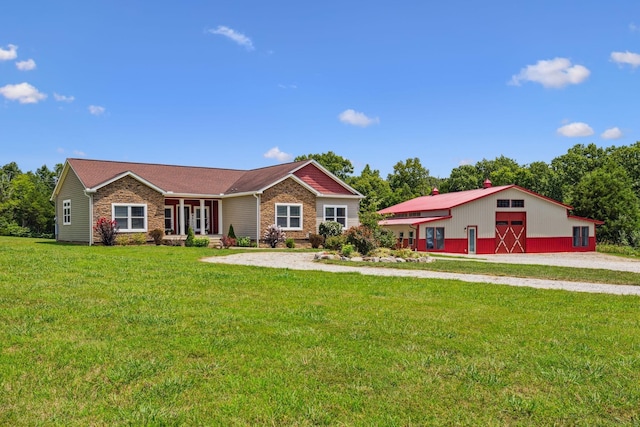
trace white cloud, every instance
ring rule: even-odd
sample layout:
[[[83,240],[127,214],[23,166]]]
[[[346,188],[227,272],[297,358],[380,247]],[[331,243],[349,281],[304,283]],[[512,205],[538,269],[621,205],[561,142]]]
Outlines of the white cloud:
[[[604,139],[610,140],[611,139],[618,139],[622,137],[623,135],[622,131],[617,127],[613,127],[604,131],[600,136]]]
[[[24,71],[28,71],[33,70],[36,68],[36,64],[34,60],[32,59],[28,59],[28,60],[16,62],[16,66],[19,70]]]
[[[105,113],[106,109],[104,107],[95,105],[90,105],[88,108],[88,109],[91,115],[99,116]]]
[[[640,26],[638,26],[634,23],[630,23],[629,26],[629,30],[632,32],[639,32],[640,30]]]
[[[69,103],[74,101],[75,99],[75,97],[73,96],[69,96],[61,95],[57,93],[54,92],[53,96],[55,100],[61,102],[65,102]]]
[[[47,95],[38,91],[38,89],[31,85],[25,82],[14,85],[9,84],[0,88],[0,95],[4,96],[7,100],[17,101],[22,104],[26,104],[37,103],[42,100],[46,99]]]
[[[207,31],[212,34],[225,36],[240,45],[245,47],[248,50],[255,50],[251,39],[245,35],[225,26],[219,26],[214,30],[213,28]]]
[[[548,88],[561,88],[569,84],[579,84],[586,80],[590,75],[590,71],[585,67],[581,65],[573,65],[569,59],[559,57],[549,60],[540,60],[534,65],[529,65],[522,69],[519,74],[513,76],[509,83],[511,85],[520,86],[522,82],[530,81],[539,83]]]
[[[593,129],[587,124],[582,122],[574,122],[563,126],[557,129],[557,133],[563,136],[568,137],[583,137],[593,135],[594,133]]]
[[[292,160],[293,156],[290,154],[280,151],[278,147],[276,146],[267,151],[263,156],[266,158],[275,159],[282,162],[287,162]]]
[[[12,60],[16,58],[17,56],[17,52],[18,46],[13,45],[9,44],[7,49],[0,48],[0,61]]]
[[[458,162],[458,166],[471,165],[474,163],[473,160],[469,159],[463,159]]]
[[[612,61],[622,65],[627,64],[631,65],[634,68],[640,66],[640,54],[630,52],[626,51],[627,52],[611,52],[611,59]]]
[[[356,126],[365,127],[375,124],[379,123],[379,118],[371,118],[367,117],[364,113],[356,111],[352,109],[347,109],[338,115],[339,120],[344,123]]]
[[[73,150],[73,154],[80,157],[85,157],[86,155],[86,153],[82,151],[77,150]]]
[[[61,154],[64,153],[65,150],[61,147],[58,147],[56,150],[56,152]]]

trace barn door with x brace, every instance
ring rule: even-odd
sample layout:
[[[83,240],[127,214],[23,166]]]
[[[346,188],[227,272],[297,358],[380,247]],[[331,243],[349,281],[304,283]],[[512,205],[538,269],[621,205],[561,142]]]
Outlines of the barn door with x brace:
[[[525,253],[526,229],[526,212],[496,212],[496,244],[495,253]]]

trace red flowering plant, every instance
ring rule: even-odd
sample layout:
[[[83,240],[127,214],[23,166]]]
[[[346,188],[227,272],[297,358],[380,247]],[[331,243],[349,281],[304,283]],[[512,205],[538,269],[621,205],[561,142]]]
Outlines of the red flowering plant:
[[[99,218],[94,227],[94,231],[99,235],[102,243],[106,246],[114,246],[118,232],[117,224],[115,220],[110,220],[104,217]]]

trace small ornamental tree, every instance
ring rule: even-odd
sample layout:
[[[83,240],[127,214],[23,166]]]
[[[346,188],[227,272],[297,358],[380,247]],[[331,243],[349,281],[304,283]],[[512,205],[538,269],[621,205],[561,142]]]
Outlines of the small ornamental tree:
[[[187,232],[187,236],[185,241],[185,245],[186,247],[190,247],[194,246],[194,240],[195,238],[193,230],[189,225]]]
[[[114,246],[118,232],[117,224],[115,220],[110,220],[104,217],[99,218],[94,227],[94,231],[98,234],[103,245],[108,246]]]
[[[238,239],[237,238],[235,234],[234,229],[232,224],[230,224],[227,236],[234,239]]]
[[[267,228],[264,234],[264,239],[267,244],[272,248],[276,247],[278,243],[284,242],[286,240],[286,236],[284,232],[278,225],[274,224]]]

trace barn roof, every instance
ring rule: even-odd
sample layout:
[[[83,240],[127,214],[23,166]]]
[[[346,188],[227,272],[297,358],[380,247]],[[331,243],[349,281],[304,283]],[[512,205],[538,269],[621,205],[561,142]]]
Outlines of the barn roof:
[[[200,195],[230,195],[244,193],[259,192],[288,177],[294,177],[321,195],[361,196],[358,192],[337,179],[313,160],[307,160],[248,170],[169,165],[70,158],[66,163],[75,173],[86,189],[97,189],[127,174],[139,179],[165,193]],[[308,175],[313,175],[316,179],[309,179]],[[310,169],[318,172],[309,174]],[[307,173],[297,173],[305,169]]]
[[[381,214],[396,214],[412,212],[442,210],[446,210],[510,189],[514,189],[534,196],[564,207],[568,209],[573,209],[569,206],[516,185],[505,185],[464,191],[436,194],[438,195],[423,196],[412,199],[378,211]]]

